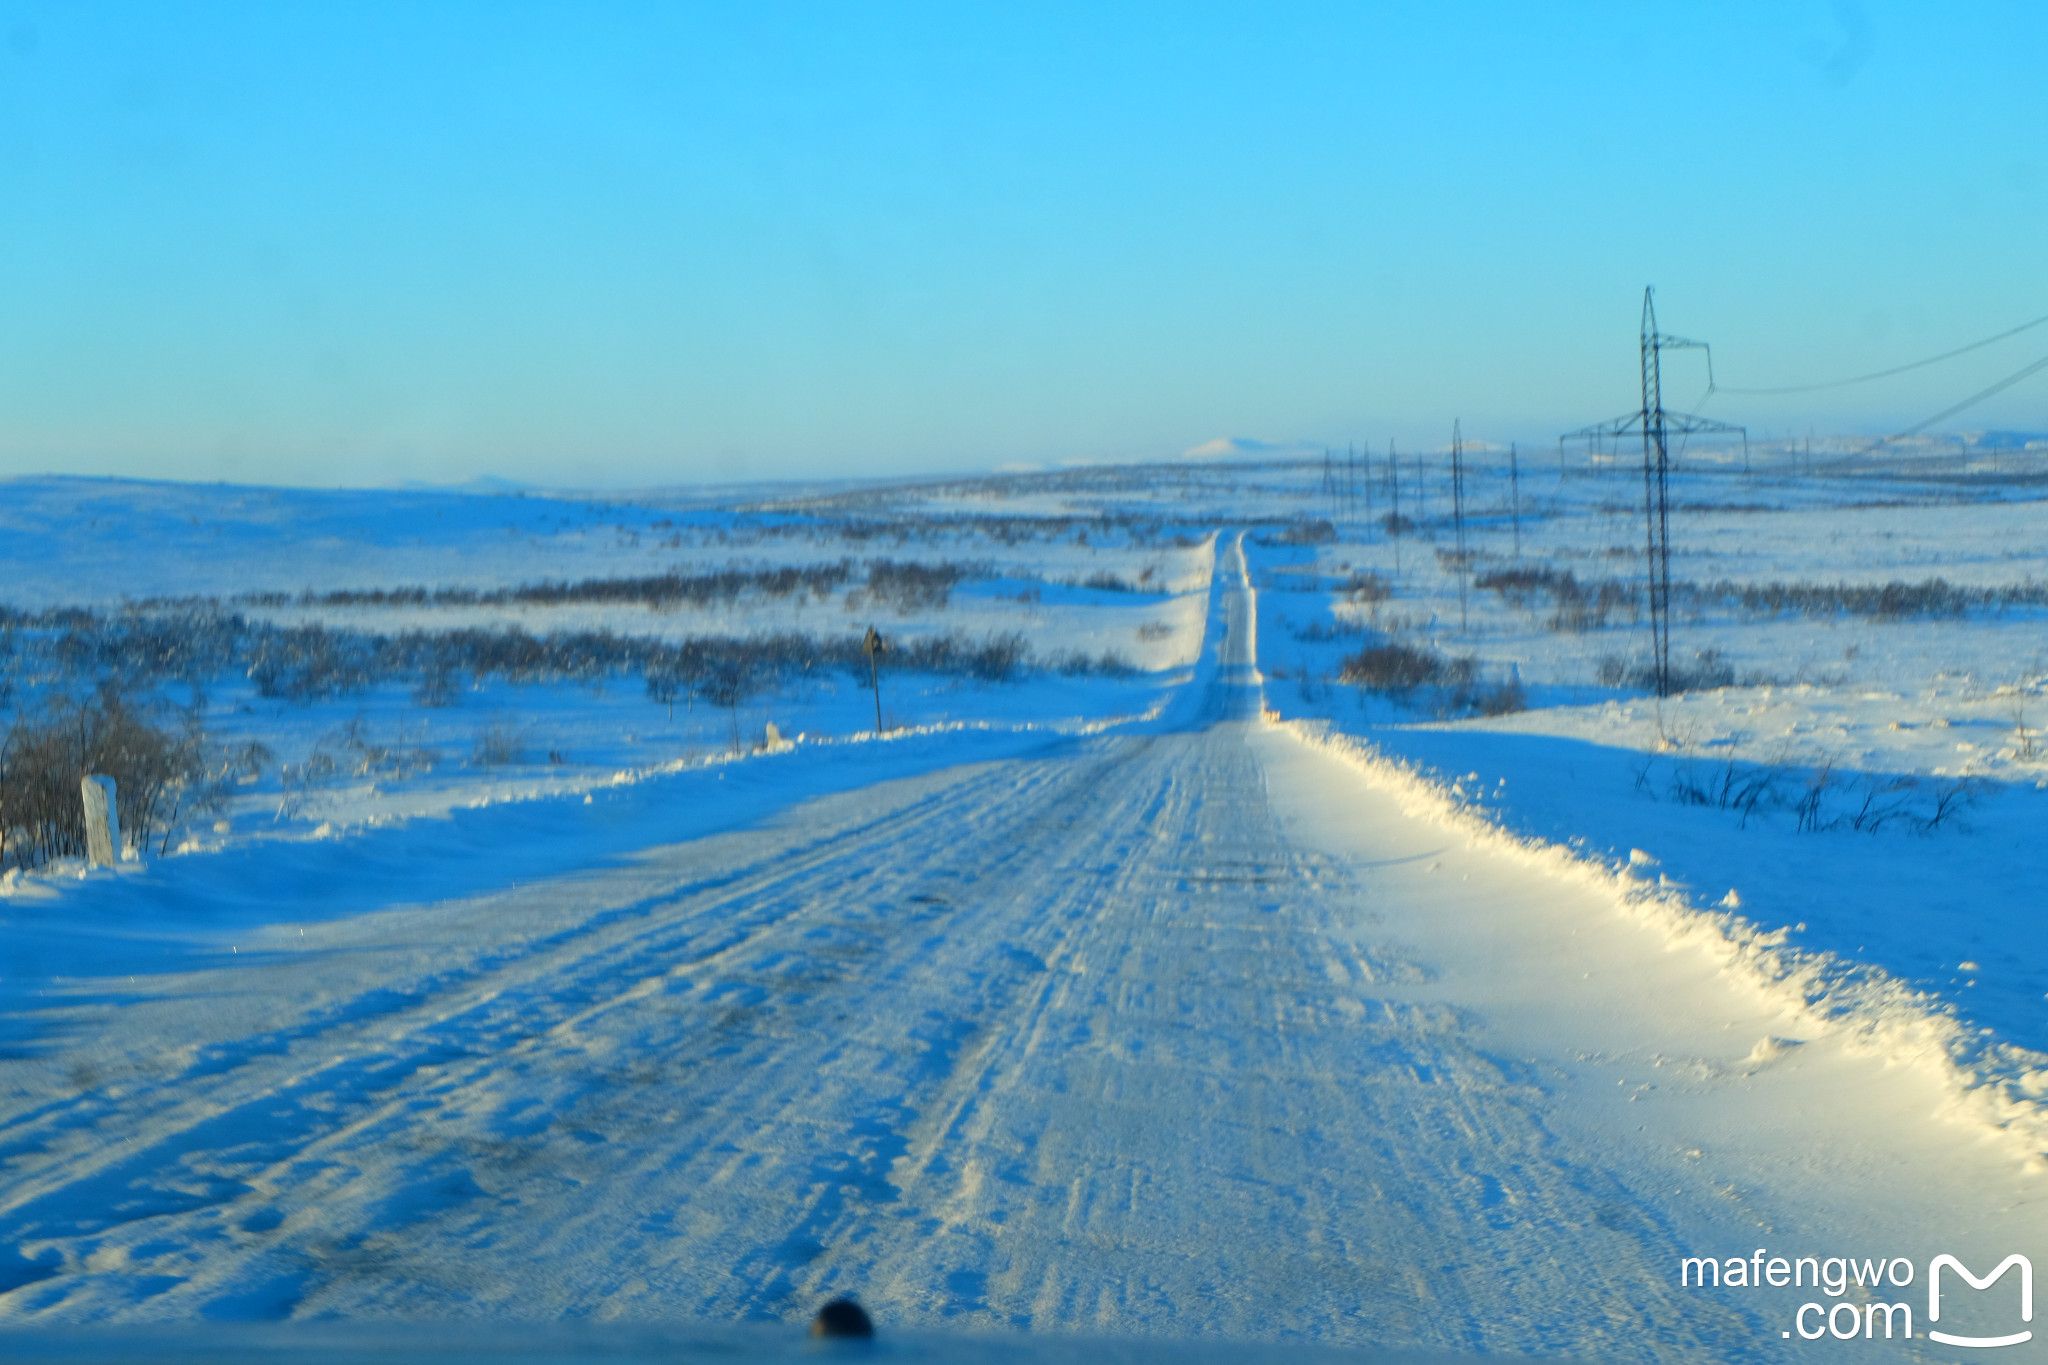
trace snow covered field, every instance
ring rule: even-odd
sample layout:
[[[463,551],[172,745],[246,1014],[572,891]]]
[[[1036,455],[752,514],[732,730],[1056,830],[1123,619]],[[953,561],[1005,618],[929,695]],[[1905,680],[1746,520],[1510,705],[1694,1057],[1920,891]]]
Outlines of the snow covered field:
[[[7,705],[21,713],[93,682],[151,617],[205,626],[233,668],[160,670],[143,684],[218,737],[269,752],[223,806],[115,869],[9,868],[0,892],[0,1311],[10,1323],[482,1316],[800,1320],[826,1294],[851,1291],[903,1327],[1308,1341],[1619,1359],[1786,1358],[1841,1349],[1949,1359],[1923,1340],[1801,1340],[1793,1314],[1825,1291],[1680,1286],[1686,1256],[1935,1257],[2047,1256],[2048,930],[2043,925],[2048,580],[2040,474],[2026,463],[1743,473],[1706,463],[1677,480],[1675,654],[1701,685],[1661,704],[1639,687],[1640,474],[1522,469],[1519,516],[1494,455],[1469,478],[1462,577],[1441,454],[1401,468],[1406,535],[1390,536],[1384,457],[1365,481],[1315,464],[1137,467],[916,485],[605,498],[308,492],[50,480],[4,484]],[[420,673],[377,640],[513,633],[643,641],[601,669]],[[664,703],[640,674],[689,641],[778,635],[827,653]],[[249,659],[311,623],[379,664],[347,686],[268,696]],[[1346,657],[1392,645],[1467,668],[1377,692],[1339,680]],[[886,737],[845,644],[872,621],[903,648],[882,667]],[[824,567],[814,586],[778,591],[774,571]],[[718,590],[621,588],[725,575]],[[973,650],[1015,635],[1003,669]]]

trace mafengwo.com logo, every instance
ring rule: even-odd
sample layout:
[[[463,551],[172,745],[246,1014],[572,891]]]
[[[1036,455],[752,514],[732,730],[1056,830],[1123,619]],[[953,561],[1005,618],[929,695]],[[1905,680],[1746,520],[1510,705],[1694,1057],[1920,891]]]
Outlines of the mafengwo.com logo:
[[[1981,1276],[1954,1254],[1938,1253],[1921,1269],[1908,1257],[1786,1257],[1759,1247],[1749,1258],[1688,1257],[1681,1260],[1681,1286],[1690,1289],[1807,1289],[1821,1296],[1791,1307],[1790,1325],[1779,1333],[1785,1338],[1863,1340],[1922,1337],[1945,1345],[1973,1348],[2017,1346],[2032,1340],[2033,1294],[2031,1262],[2024,1254],[2010,1254]],[[1915,1283],[1924,1284],[1924,1319],[1916,1323],[1914,1304],[1921,1301]]]

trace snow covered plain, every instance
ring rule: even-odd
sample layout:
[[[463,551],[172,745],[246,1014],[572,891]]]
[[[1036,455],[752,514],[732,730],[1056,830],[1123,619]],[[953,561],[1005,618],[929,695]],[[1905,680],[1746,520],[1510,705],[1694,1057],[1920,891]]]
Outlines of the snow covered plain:
[[[11,1323],[438,1317],[800,1320],[826,1294],[856,1292],[892,1327],[1251,1339],[1634,1359],[1789,1357],[1833,1349],[1944,1359],[1928,1342],[1786,1337],[1811,1289],[1681,1287],[1683,1257],[1958,1255],[1980,1270],[2012,1251],[2043,1255],[2043,794],[2025,706],[2042,685],[2040,610],[2025,594],[1939,616],[1771,611],[1698,590],[1676,632],[1682,657],[1715,648],[1739,681],[1663,704],[1600,676],[1638,641],[1626,607],[1555,629],[1556,594],[1460,589],[1438,455],[1402,507],[1422,525],[1391,540],[1356,482],[1335,496],[1317,465],[1106,470],[880,490],[753,491],[742,501],[336,494],[45,481],[6,484],[8,602],[23,610],[200,595],[357,630],[517,624],[655,636],[866,624],[862,562],[972,561],[944,606],[881,617],[888,632],[1021,630],[1043,660],[1117,649],[1131,669],[883,679],[902,729],[875,742],[871,697],[841,673],[668,717],[632,680],[466,681],[457,705],[422,706],[402,680],[299,705],[208,679],[205,720],[293,762],[353,721],[388,761],[297,789],[271,770],[168,857],[11,876],[0,909],[6,1055],[0,1064],[0,1309]],[[1985,590],[2040,582],[2042,507],[2029,469],[1744,475],[1712,465],[1682,477],[1674,576],[1687,584],[1862,583],[1933,576]],[[1626,472],[1525,484],[1519,557],[1502,478],[1489,464],[1472,480],[1473,567],[1573,568],[1582,581],[1638,575]],[[324,603],[301,593],[557,581],[846,559],[856,572],[824,598],[737,597],[704,609]],[[1368,696],[1333,679],[1344,654],[1394,639],[1521,678],[1532,709],[1489,719],[1433,719],[1434,692]],[[1687,798],[1733,755],[1770,790],[1744,812]],[[460,761],[475,729],[514,730],[528,760]],[[1960,815],[1929,823],[1942,782],[1964,782]],[[1874,776],[1895,814],[1855,829]],[[17,704],[62,677],[16,669]],[[803,743],[760,750],[768,720]]]

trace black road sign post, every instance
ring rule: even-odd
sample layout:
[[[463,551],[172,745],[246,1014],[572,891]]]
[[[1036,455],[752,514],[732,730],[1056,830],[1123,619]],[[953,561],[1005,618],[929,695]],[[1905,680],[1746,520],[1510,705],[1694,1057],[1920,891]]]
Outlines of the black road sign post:
[[[876,730],[878,737],[884,733],[878,666],[879,655],[889,646],[873,625],[869,625],[861,647],[869,659],[871,670],[871,680],[875,694],[876,720]]]

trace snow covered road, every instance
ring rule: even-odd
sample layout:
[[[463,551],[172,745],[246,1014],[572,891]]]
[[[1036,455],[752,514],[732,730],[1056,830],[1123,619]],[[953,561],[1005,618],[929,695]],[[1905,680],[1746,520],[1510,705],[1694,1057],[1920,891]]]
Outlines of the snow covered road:
[[[1783,1063],[1743,1065],[1757,1040],[1794,1026],[1699,951],[1676,950],[1597,895],[1401,810],[1352,766],[1263,719],[1242,563],[1225,552],[1208,664],[1162,723],[813,799],[746,830],[649,849],[628,862],[473,897],[273,931],[257,961],[143,981],[120,1011],[50,1056],[8,1061],[0,1151],[0,1312],[19,1320],[437,1316],[797,1318],[830,1292],[855,1291],[889,1324],[1148,1335],[1266,1337],[1641,1358],[1780,1353],[1780,1306],[1678,1287],[1680,1257],[1746,1255],[1761,1240],[1834,1255],[1842,1238],[1892,1238],[1902,1256],[1928,1208],[1956,1207],[1958,1249],[2040,1213],[2036,1185],[1930,1118],[1934,1089],[1816,1038]]]

